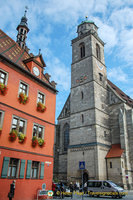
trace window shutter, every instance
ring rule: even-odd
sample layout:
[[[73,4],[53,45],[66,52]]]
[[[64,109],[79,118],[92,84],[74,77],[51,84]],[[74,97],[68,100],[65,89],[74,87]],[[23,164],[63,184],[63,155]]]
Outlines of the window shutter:
[[[3,178],[7,178],[8,169],[9,163],[10,158],[8,157],[4,157],[3,162],[2,172],[1,177]]]
[[[40,179],[43,179],[44,177],[44,162],[41,162],[41,166],[40,175]]]
[[[21,162],[20,174],[19,178],[22,179],[24,178],[25,166],[25,160],[22,159]]]
[[[29,160],[27,162],[27,168],[26,177],[28,180],[31,176],[31,168],[32,162],[33,161]]]

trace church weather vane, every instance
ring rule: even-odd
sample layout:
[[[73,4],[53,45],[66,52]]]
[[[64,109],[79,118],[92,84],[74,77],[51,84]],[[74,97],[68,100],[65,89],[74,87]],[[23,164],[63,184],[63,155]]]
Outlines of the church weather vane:
[[[88,16],[85,16],[87,22],[88,19]]]
[[[26,14],[29,8],[27,7],[29,6],[25,6],[25,17],[26,15]]]

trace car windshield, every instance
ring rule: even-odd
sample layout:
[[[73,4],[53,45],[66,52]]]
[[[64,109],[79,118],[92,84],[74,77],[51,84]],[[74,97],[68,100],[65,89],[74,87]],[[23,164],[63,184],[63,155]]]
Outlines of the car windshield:
[[[115,187],[120,187],[114,183],[110,181],[108,181],[111,185]]]

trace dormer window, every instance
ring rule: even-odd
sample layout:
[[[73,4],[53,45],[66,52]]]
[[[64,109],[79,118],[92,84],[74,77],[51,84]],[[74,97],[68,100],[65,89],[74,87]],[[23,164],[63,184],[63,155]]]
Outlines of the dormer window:
[[[81,58],[85,57],[85,47],[84,43],[81,43],[80,46],[80,56]]]
[[[97,44],[96,45],[96,56],[100,61],[101,59],[100,50],[100,46]]]

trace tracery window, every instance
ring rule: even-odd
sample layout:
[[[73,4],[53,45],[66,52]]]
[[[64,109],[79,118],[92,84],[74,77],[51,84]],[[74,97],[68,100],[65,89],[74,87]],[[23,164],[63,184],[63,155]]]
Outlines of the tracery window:
[[[97,44],[96,45],[96,56],[100,61],[101,59],[100,50],[100,46]]]
[[[68,151],[67,150],[69,143],[69,126],[70,125],[66,124],[64,126],[64,151]]]
[[[81,43],[80,46],[80,56],[81,58],[85,57],[85,47],[84,43]]]

